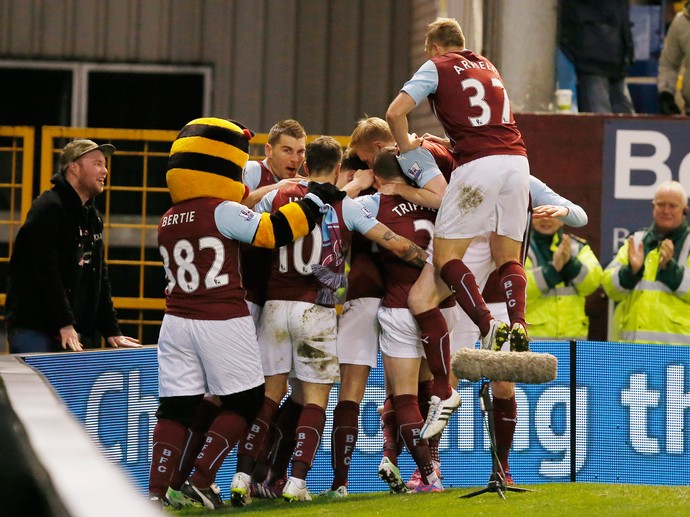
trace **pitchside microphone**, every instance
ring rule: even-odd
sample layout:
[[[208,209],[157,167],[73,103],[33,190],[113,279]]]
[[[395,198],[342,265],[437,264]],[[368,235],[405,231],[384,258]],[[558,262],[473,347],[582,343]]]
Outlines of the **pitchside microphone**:
[[[452,369],[456,376],[461,379],[466,379],[473,382],[484,378],[494,381],[502,381],[531,384],[542,384],[556,379],[558,363],[556,356],[546,353],[522,352],[503,352],[479,349],[470,349],[464,348],[453,354],[451,363]]]

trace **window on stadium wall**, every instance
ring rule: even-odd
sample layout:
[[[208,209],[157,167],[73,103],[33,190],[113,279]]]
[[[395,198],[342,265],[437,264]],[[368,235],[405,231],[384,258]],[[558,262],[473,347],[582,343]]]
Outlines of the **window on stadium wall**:
[[[68,68],[26,68],[0,67],[0,125],[26,125],[31,126],[52,125],[70,125],[73,72]]]
[[[204,75],[189,73],[170,74],[164,73],[94,71],[89,74],[88,87],[88,109],[87,126],[94,127],[144,129],[180,129],[188,121],[203,115]]]
[[[134,129],[179,129],[189,120],[201,116],[209,111],[208,101],[212,71],[207,67],[187,67],[144,65],[116,65],[91,63],[4,61],[0,60],[0,125],[21,125],[35,127],[40,139],[40,127],[46,125],[81,127]],[[40,155],[40,142],[36,142],[36,155]],[[36,175],[39,168],[36,161]]]
[[[72,109],[72,93],[73,71],[64,67],[36,68],[25,68],[2,65],[0,60],[0,126],[31,126],[39,128],[43,125],[70,125],[70,116]],[[40,164],[40,142],[36,141],[35,145],[34,168],[34,184],[38,184]],[[0,181],[8,183],[12,180],[8,175],[12,168],[10,163],[0,163]],[[0,211],[7,211],[13,205],[11,200],[0,196]],[[8,235],[1,234],[3,248],[8,245]],[[11,155],[5,154],[3,159],[12,160]],[[9,191],[3,189],[3,196]],[[40,138],[40,130],[36,138]],[[14,205],[19,201],[15,198]],[[34,197],[39,192],[33,192]]]

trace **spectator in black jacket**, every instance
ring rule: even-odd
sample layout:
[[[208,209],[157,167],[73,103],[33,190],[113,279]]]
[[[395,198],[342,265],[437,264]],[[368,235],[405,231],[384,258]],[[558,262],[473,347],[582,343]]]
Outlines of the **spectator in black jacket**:
[[[55,185],[52,189],[41,194],[34,202],[25,222],[18,232],[10,260],[6,304],[7,333],[11,353],[46,352],[65,350],[81,351],[85,347],[99,346],[101,336],[106,337],[109,345],[115,347],[140,347],[138,340],[121,335],[111,297],[111,290],[104,258],[103,223],[93,199],[103,191],[107,175],[106,160],[116,149],[110,144],[99,145],[90,140],[75,140],[65,146],[60,156],[60,170],[50,181]]]
[[[580,112],[615,113],[633,113],[633,105],[625,80],[627,67],[633,62],[633,43],[631,27],[629,0],[560,0],[559,16],[560,44],[563,51],[574,64],[577,75],[577,90],[578,108]]]

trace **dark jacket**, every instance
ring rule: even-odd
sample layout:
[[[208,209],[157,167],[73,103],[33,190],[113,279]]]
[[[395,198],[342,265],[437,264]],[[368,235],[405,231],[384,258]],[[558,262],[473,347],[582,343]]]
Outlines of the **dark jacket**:
[[[574,64],[578,73],[601,75],[614,78],[623,78],[626,74],[626,69],[634,59],[634,50],[631,27],[629,0],[561,0],[559,14],[560,45],[563,51]]]
[[[103,224],[101,217],[92,199],[83,205],[77,193],[61,174],[56,174],[50,181],[55,184],[52,189],[43,193],[34,201],[24,224],[17,234],[9,266],[6,305],[6,319],[9,329],[22,328],[36,330],[58,337],[60,328],[72,324],[81,335],[82,343],[87,346],[99,344],[100,335],[106,337],[121,335],[112,303],[110,284],[104,259]]]

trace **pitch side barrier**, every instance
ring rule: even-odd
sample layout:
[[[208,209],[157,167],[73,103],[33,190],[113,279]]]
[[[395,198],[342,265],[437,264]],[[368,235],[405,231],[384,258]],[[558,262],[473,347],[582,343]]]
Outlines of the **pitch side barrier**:
[[[557,380],[539,385],[517,384],[518,421],[511,461],[511,471],[519,485],[570,481],[676,485],[690,482],[690,459],[687,409],[690,405],[690,347],[679,346],[582,341],[574,342],[532,342],[533,352],[548,352],[558,358]],[[78,354],[25,355],[24,361],[44,374],[79,422],[112,462],[120,464],[130,475],[144,495],[147,486],[151,440],[157,405],[157,363],[155,346],[141,349],[90,351]],[[477,399],[478,383],[461,382],[459,389],[464,403],[449,423],[440,444],[442,469],[445,487],[465,487],[486,485],[490,471],[488,441]],[[360,415],[359,437],[352,460],[349,492],[388,490],[376,475],[381,456],[382,433],[376,408],[386,397],[381,364],[371,372]],[[329,488],[331,478],[330,439],[332,412],[338,397],[337,384],[330,395],[325,434],[307,482],[312,493]],[[226,498],[237,458],[233,451],[220,472],[218,482]],[[405,478],[415,469],[411,457],[405,452],[400,459],[400,469]]]
[[[126,515],[145,517],[162,516],[162,512],[140,495],[132,482],[120,466],[104,457],[88,435],[59,398],[44,376],[24,362],[19,356],[0,356],[0,470],[0,514],[4,517],[90,517],[96,515],[103,517],[120,517]],[[71,373],[64,370],[63,381],[67,383]],[[71,395],[64,394],[65,400],[73,399]]]

